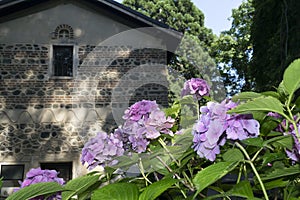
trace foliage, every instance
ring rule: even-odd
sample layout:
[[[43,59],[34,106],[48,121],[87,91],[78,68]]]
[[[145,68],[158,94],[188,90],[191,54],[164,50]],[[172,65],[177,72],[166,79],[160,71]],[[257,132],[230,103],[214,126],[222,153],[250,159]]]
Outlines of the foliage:
[[[179,48],[176,53],[177,56],[172,58],[170,65],[187,79],[195,77],[199,77],[207,72],[203,72],[205,67],[215,67],[214,61],[210,57],[208,53],[212,43],[215,39],[216,36],[212,33],[212,30],[205,27],[204,24],[204,14],[189,0],[148,0],[124,0],[123,4],[148,16],[171,27],[184,34],[184,36]]]
[[[211,56],[215,58],[221,70],[222,74],[221,74],[224,81],[225,87],[227,87],[227,93],[231,95],[235,94],[240,91],[244,91],[249,90],[253,88],[254,80],[250,73],[251,62],[252,58],[253,46],[253,42],[251,36],[251,30],[254,11],[252,0],[243,1],[237,9],[233,9],[231,18],[232,20],[232,24],[230,29],[226,31],[223,31],[217,39],[212,45]]]
[[[267,1],[253,0],[253,5],[255,9],[251,32],[253,43],[253,60],[252,69],[250,75],[255,78],[256,86],[256,91],[262,91],[274,89],[279,84],[285,69],[294,59],[299,58],[299,51],[300,47],[299,36],[299,30],[300,26],[298,22],[300,15],[299,11],[300,7],[300,2],[297,0],[279,0]]]
[[[55,182],[37,183],[23,188],[11,195],[8,199],[28,199],[42,195],[50,196],[59,191],[62,193],[62,199],[123,199],[141,200],[164,199],[208,199],[238,197],[249,199],[298,199],[300,195],[299,188],[300,162],[300,137],[299,133],[300,125],[299,107],[294,97],[296,92],[300,87],[299,79],[295,79],[295,73],[300,72],[300,60],[295,60],[285,71],[283,79],[277,92],[268,92],[258,93],[250,92],[240,93],[233,98],[235,103],[226,100],[222,103],[214,102],[204,95],[199,101],[192,97],[193,92],[177,100],[172,107],[165,111],[167,116],[161,117],[164,122],[171,116],[177,121],[172,121],[172,127],[168,126],[168,134],[162,134],[167,130],[158,128],[157,124],[148,121],[152,112],[161,111],[155,106],[155,102],[147,101],[142,101],[129,108],[125,113],[124,118],[131,120],[149,128],[153,125],[161,134],[147,138],[147,148],[140,152],[128,145],[124,145],[129,153],[111,158],[112,154],[101,154],[117,161],[117,163],[104,165],[104,172],[95,172],[74,179],[62,186]],[[193,144],[197,143],[199,133],[208,135],[217,133],[219,138],[227,137],[215,154],[215,159],[210,159],[209,154],[198,155],[197,149],[193,150]],[[189,123],[182,129],[181,123],[187,115],[180,112],[184,105],[196,106],[198,120]],[[211,136],[212,144],[219,144],[220,140]],[[254,121],[259,122],[259,136],[256,132],[257,125]],[[133,142],[125,139],[122,144],[129,144]],[[215,151],[206,145],[208,152]],[[139,130],[129,134],[138,134]],[[106,146],[113,146],[107,142]],[[97,164],[102,166],[106,162]],[[206,140],[200,137],[201,142]],[[149,129],[144,133],[149,133]]]

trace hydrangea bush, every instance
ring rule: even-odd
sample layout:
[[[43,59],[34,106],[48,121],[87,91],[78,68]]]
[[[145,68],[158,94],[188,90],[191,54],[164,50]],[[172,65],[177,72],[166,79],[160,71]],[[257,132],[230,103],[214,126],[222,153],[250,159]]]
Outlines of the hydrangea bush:
[[[32,185],[22,188],[7,199],[28,199],[46,195],[50,197],[60,191],[62,199],[130,199],[134,200],[175,199],[268,199],[282,199],[287,200],[300,199],[300,185],[299,181],[300,169],[300,144],[299,123],[300,98],[294,94],[300,87],[300,60],[295,60],[285,71],[282,83],[278,87],[277,91],[269,91],[261,93],[245,92],[238,94],[230,99],[226,99],[221,102],[217,102],[210,98],[209,87],[206,81],[199,78],[187,79],[181,94],[181,98],[175,101],[169,108],[163,109],[154,101],[145,100],[135,103],[126,110],[123,117],[124,121],[123,125],[117,128],[111,133],[100,132],[96,137],[87,142],[82,150],[81,162],[88,168],[93,170],[98,165],[103,167],[105,171],[89,173],[85,176],[76,178],[63,185],[51,183],[28,182]],[[197,118],[192,124],[182,123],[188,116],[181,111],[190,99],[189,103],[197,108]]]

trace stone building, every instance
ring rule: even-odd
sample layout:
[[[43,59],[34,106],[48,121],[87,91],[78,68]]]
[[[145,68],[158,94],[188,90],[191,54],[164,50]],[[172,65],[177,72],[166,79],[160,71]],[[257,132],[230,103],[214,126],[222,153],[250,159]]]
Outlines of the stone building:
[[[112,0],[1,0],[0,5],[0,172],[4,179],[4,186],[1,191],[2,196],[18,185],[17,181],[23,179],[26,172],[31,168],[39,167],[59,170],[61,176],[67,180],[86,173],[86,168],[80,164],[80,157],[81,149],[85,143],[99,131],[110,131],[122,122],[121,116],[125,108],[134,102],[143,99],[157,100],[162,106],[167,104],[167,89],[168,83],[165,76],[167,72],[165,67],[180,40],[181,35],[167,26],[128,8]]]

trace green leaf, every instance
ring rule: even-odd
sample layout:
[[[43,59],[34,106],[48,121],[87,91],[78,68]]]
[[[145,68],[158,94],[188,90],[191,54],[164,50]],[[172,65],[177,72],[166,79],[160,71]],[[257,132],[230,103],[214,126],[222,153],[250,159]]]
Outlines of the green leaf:
[[[300,166],[298,165],[294,165],[292,166],[287,168],[283,167],[285,168],[277,168],[270,173],[266,175],[261,177],[263,181],[271,180],[273,179],[282,178],[288,176],[300,174]]]
[[[277,99],[280,99],[280,94],[274,91],[268,91],[260,93],[265,96],[271,96]]]
[[[257,98],[262,96],[262,94],[253,92],[243,92],[239,93],[233,96],[232,99],[232,100],[236,102],[241,101],[246,101],[251,100],[255,98]]]
[[[255,198],[253,193],[252,188],[249,182],[247,181],[242,181],[237,184],[230,190],[226,192],[218,191],[216,187],[210,187],[210,188],[215,190],[222,194],[219,194],[215,195],[206,197],[205,200],[209,200],[213,199],[213,200],[226,197],[232,197],[232,196],[237,197],[242,197],[247,199],[248,200],[260,200],[259,198]],[[231,198],[227,198],[229,199]]]
[[[265,182],[264,185],[267,190],[273,189],[275,188],[286,187],[290,181],[286,180],[288,181],[284,181],[283,179],[276,179],[276,180],[268,182]]]
[[[264,146],[268,145],[269,144],[273,144],[271,145],[283,147],[288,149],[292,149],[293,145],[293,139],[291,135],[288,135],[284,136],[280,136],[272,138],[264,142]]]
[[[74,179],[70,181],[65,185],[65,189],[69,190],[67,191],[62,192],[62,200],[69,199],[75,195],[79,195],[85,192],[90,189],[90,187],[94,186],[96,184],[97,186],[101,186],[100,185],[99,179],[100,175],[88,175],[80,177]]]
[[[265,166],[269,163],[273,163],[273,162],[278,160],[282,160],[286,158],[286,154],[282,152],[277,152],[279,153],[265,153],[263,157],[262,156],[263,161],[261,165],[261,166]]]
[[[239,162],[220,162],[215,164],[214,164],[207,167],[201,171],[197,173],[193,180],[194,183],[197,189],[197,194],[207,187],[215,182],[220,179],[231,171],[237,166]]]
[[[298,88],[299,90],[300,84],[300,59],[297,59],[293,61],[286,69],[283,76],[283,84],[286,90],[290,95],[294,93]]]
[[[97,190],[96,189],[92,195],[91,200],[134,200],[138,200],[139,193],[138,188],[135,184],[129,183],[114,183],[105,186]]]
[[[144,191],[141,194],[139,198],[139,200],[155,200],[161,194],[166,190],[172,186],[174,184],[179,181],[179,180],[171,178],[165,178],[146,187]]]
[[[250,138],[240,141],[243,143],[249,146],[262,147],[264,146],[264,142],[262,138],[258,137],[256,138]]]
[[[259,97],[245,103],[241,104],[235,108],[232,109],[227,112],[230,113],[248,113],[254,111],[274,112],[278,113],[284,116],[284,109],[281,103],[278,99],[275,98],[270,96],[266,97],[262,96],[263,97]]]
[[[225,161],[240,161],[244,160],[244,156],[242,152],[238,149],[230,149],[226,151],[223,155],[224,162]]]
[[[7,198],[7,200],[27,200],[33,198],[37,196],[43,195],[47,195],[55,193],[60,191],[64,191],[64,190],[63,186],[62,186],[56,182],[41,182],[43,183],[38,183],[25,187],[14,193]]]
[[[251,185],[250,184],[248,181],[244,181],[240,182],[236,185],[228,192],[231,195],[229,196],[234,196],[243,197],[249,199],[254,199],[254,197]]]
[[[277,122],[270,117],[267,117],[264,121],[260,123],[261,125],[260,130],[262,135],[267,135],[272,131],[278,126],[278,122]]]

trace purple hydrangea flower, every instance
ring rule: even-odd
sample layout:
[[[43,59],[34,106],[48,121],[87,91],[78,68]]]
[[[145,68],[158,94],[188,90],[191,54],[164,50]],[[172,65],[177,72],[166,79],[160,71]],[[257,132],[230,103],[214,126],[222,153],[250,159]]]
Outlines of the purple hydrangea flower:
[[[143,100],[134,104],[126,110],[123,117],[125,120],[124,124],[122,127],[122,132],[128,136],[128,142],[131,146],[132,150],[139,153],[146,151],[147,147],[151,140],[158,138],[162,134],[166,134],[173,135],[173,132],[169,129],[173,127],[175,120],[170,117],[167,117],[163,111],[161,111],[156,101]]]
[[[242,140],[253,137],[257,137],[259,133],[259,129],[260,125],[259,122],[253,119],[252,120],[252,115],[233,115],[232,117],[227,120],[228,126],[227,130],[226,128],[227,139],[240,140]]]
[[[287,149],[286,152],[287,156],[293,161],[298,162],[300,161],[300,144],[298,138],[297,139],[296,135],[294,131],[292,134],[294,141],[293,148],[290,150]],[[299,129],[300,127],[298,127],[298,131]]]
[[[94,169],[97,165],[108,166],[112,166],[117,162],[114,158],[117,156],[122,156],[125,152],[129,155],[131,150],[138,153],[145,152],[151,140],[158,138],[162,134],[166,134],[173,135],[173,133],[170,129],[176,121],[170,117],[165,116],[165,112],[161,111],[156,101],[142,100],[134,104],[125,111],[123,118],[125,121],[123,125],[115,129],[114,133],[108,135],[104,132],[100,132],[96,137],[87,142],[82,150],[81,163],[87,163],[89,169]]]
[[[192,78],[188,80],[184,83],[184,86],[181,92],[181,95],[182,97],[188,95],[193,95],[195,99],[199,100],[204,96],[209,96],[209,93],[210,89],[206,81],[200,78]]]
[[[91,139],[87,142],[82,150],[82,154],[81,159],[82,164],[87,163],[90,170],[94,168],[98,165],[105,166],[111,166],[117,163],[117,161],[113,159],[118,156],[122,156],[124,152],[122,139],[121,141],[118,134],[112,134],[108,135],[107,133],[103,132],[99,132],[96,137]]]
[[[253,119],[251,115],[231,115],[227,114],[227,111],[237,106],[237,104],[231,101],[224,100],[224,101],[220,103],[212,102],[208,102],[206,106],[202,106],[200,109],[201,114],[199,119],[194,126],[192,132],[194,136],[192,149],[193,148],[201,158],[206,158],[211,161],[213,161],[216,159],[216,155],[220,153],[220,146],[224,146],[226,139],[241,140],[246,139],[252,137],[257,137],[259,133],[259,123]]]
[[[159,108],[156,102],[156,101],[143,100],[138,102],[137,102],[131,106],[126,110],[125,109],[125,113],[122,119],[134,121],[139,121],[140,119],[144,119],[148,118],[149,114],[153,111],[155,110],[159,110]]]
[[[299,162],[300,160],[300,146],[299,139],[297,138],[295,129],[293,125],[294,124],[289,123],[289,125],[286,119],[284,119],[275,130],[281,132],[285,134],[283,135],[292,135],[294,142],[293,147],[291,150],[287,149],[285,151],[288,157],[294,162]],[[297,125],[298,129],[298,133],[300,129],[300,124],[298,121]],[[294,116],[294,120],[297,120],[297,116]],[[288,128],[287,126],[288,124]]]
[[[27,172],[25,180],[22,182],[20,182],[20,188],[23,188],[28,186],[32,184],[44,182],[56,182],[62,185],[64,184],[64,180],[63,179],[58,177],[58,172],[55,170],[43,170],[40,168],[34,168]],[[60,200],[61,198],[61,194],[60,192],[56,194],[46,199],[49,200]],[[44,196],[41,196],[33,198],[30,200],[44,200],[45,198]]]

